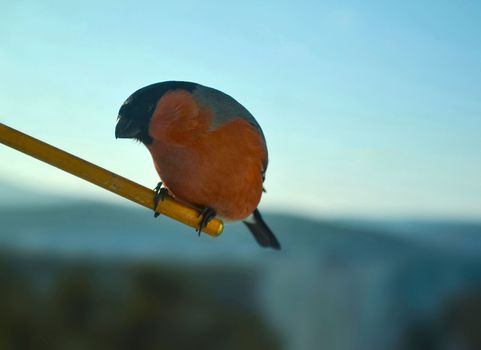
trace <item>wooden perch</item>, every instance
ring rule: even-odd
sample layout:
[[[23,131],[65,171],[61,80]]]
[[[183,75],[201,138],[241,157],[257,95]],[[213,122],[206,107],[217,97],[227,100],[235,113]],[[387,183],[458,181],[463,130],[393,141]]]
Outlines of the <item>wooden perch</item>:
[[[198,228],[200,223],[200,217],[198,211],[181,203],[170,197],[166,197],[164,201],[159,201],[157,208],[154,208],[154,191],[91,163],[18,131],[5,125],[0,122],[0,142],[6,145],[65,171],[128,199],[150,209],[160,213],[194,228]],[[215,217],[202,231],[212,236],[217,236],[221,234],[223,230],[223,222]]]

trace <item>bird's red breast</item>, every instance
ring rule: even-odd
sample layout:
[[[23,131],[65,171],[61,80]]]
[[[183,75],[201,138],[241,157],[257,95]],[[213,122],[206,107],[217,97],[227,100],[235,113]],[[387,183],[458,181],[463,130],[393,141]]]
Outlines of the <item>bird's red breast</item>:
[[[199,104],[190,92],[183,90],[174,90],[162,95],[150,120],[149,133],[154,142],[147,146],[151,153],[158,173],[164,184],[176,198],[189,204],[202,207],[209,207],[215,210],[219,216],[229,220],[239,220],[248,216],[257,208],[262,192],[262,175],[267,159],[267,155],[264,138],[254,126],[241,117],[233,117],[212,128],[213,112],[206,106]]]

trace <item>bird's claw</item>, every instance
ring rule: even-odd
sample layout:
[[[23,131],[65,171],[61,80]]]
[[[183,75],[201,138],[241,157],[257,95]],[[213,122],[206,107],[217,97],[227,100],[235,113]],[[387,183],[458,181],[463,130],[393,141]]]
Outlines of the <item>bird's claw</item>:
[[[161,182],[160,181],[154,189],[153,189],[155,193],[154,198],[154,217],[157,217],[161,214],[156,211],[155,211],[158,205],[159,201],[163,201],[168,195],[168,190],[164,187],[162,187],[163,183]]]
[[[205,207],[200,213],[198,217],[202,217],[198,228],[197,230],[199,237],[201,232],[216,215],[216,214],[215,210],[211,209],[212,208]]]

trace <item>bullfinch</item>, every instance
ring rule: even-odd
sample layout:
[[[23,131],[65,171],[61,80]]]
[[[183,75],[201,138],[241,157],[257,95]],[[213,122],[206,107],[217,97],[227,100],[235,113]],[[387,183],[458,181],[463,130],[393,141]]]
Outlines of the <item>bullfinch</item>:
[[[202,217],[199,232],[213,217],[217,216],[227,221],[242,220],[261,246],[280,249],[280,244],[263,219],[257,208],[263,191],[263,184],[268,163],[268,154],[264,135],[259,124],[249,111],[232,97],[218,90],[192,82],[174,81],[166,81],[141,88],[132,94],[121,106],[115,131],[116,138],[131,138],[142,142],[150,152],[156,169],[161,181],[156,188],[156,202],[168,194],[186,204],[200,209]]]

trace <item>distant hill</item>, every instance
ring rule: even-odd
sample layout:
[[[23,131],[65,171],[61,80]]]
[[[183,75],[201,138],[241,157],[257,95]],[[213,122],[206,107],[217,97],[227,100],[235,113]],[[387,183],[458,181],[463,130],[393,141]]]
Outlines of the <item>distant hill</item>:
[[[51,203],[59,203],[65,199],[60,196],[51,194],[33,189],[28,183],[23,186],[0,180],[0,207],[13,206],[18,207],[23,206],[37,205]]]
[[[116,251],[133,255],[145,249],[141,254],[154,254],[165,249],[167,254],[191,250],[197,254],[224,254],[232,250],[232,257],[259,254],[259,249],[244,226],[239,223],[226,225],[224,234],[215,239],[203,235],[198,239],[192,229],[166,218],[154,219],[149,210],[131,205],[119,206],[114,204],[68,199],[32,189],[27,185],[23,187],[0,180],[0,236],[14,244],[24,244],[30,240],[20,239],[31,232],[35,232],[36,247],[54,245],[56,249],[65,249],[69,244],[79,251],[92,249],[98,251],[103,247],[112,253]],[[346,219],[317,220],[279,213],[265,213],[267,222],[279,237],[283,246],[282,254],[317,254],[321,252],[350,256],[358,258],[364,255],[369,256],[373,254],[391,256],[421,249],[431,251],[443,250],[453,254],[468,254],[476,256],[481,249],[481,222],[472,222],[436,220],[379,220],[375,221]],[[18,239],[5,234],[12,231],[19,233]],[[123,252],[122,244],[126,245]]]
[[[119,206],[114,204],[82,201],[68,201],[35,194],[19,189],[23,196],[27,196],[27,204],[20,201],[13,205],[6,205],[7,199],[0,206],[0,242],[16,245],[35,245],[36,249],[93,253],[135,256],[189,255],[224,256],[231,258],[244,258],[265,254],[264,250],[259,248],[242,223],[227,224],[224,233],[216,239],[203,234],[199,238],[193,229],[165,217],[153,218],[152,212],[144,208],[133,206]],[[360,222],[357,226],[354,221],[330,220],[319,221],[283,214],[265,213],[265,219],[280,239],[283,249],[278,255],[289,254],[312,256],[327,254],[355,259],[378,257],[394,258],[408,254],[424,254],[441,251],[451,247],[449,254],[461,255],[481,245],[481,225],[461,223],[452,223],[446,227],[437,222],[419,223],[419,232],[411,230],[402,231],[399,223],[381,222]],[[3,186],[17,197],[16,188]],[[471,244],[450,244],[450,242],[467,242]],[[270,254],[276,253],[266,250]]]

